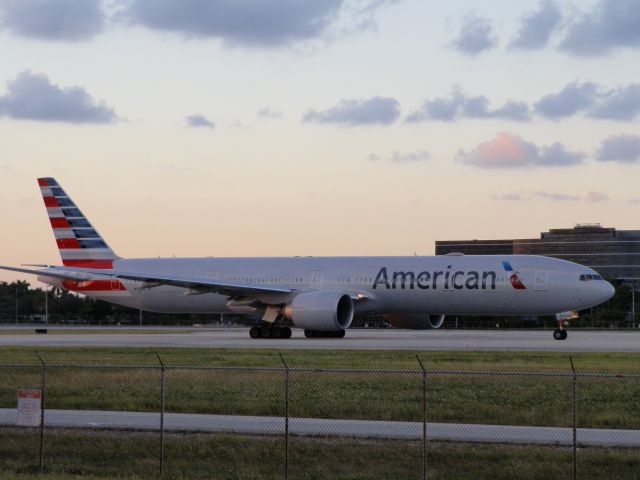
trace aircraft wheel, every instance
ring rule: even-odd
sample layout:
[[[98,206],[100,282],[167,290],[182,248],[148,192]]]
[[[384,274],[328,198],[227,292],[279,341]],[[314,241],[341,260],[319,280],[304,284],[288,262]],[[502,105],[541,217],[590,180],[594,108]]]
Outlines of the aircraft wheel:
[[[272,327],[270,333],[270,337],[273,338],[280,338],[284,336],[283,333],[282,329],[279,327]]]
[[[249,333],[251,338],[254,339],[258,338],[259,336],[259,331],[258,327],[255,327],[255,326],[251,328]]]
[[[336,338],[343,338],[345,337],[346,331],[345,330],[341,330],[337,332],[336,333]]]
[[[292,334],[292,330],[288,327],[283,327],[282,330],[282,338],[286,338],[287,339],[291,338]]]
[[[562,330],[562,340],[568,339],[567,338],[568,336],[568,332],[566,330]]]
[[[304,332],[305,337],[308,338],[314,338],[315,336],[315,332],[312,330],[305,329]]]
[[[555,329],[553,333],[553,338],[556,340],[563,340],[567,338],[567,334],[566,331],[558,329]]]
[[[259,328],[259,333],[261,338],[269,338],[271,333],[269,328],[264,326]]]

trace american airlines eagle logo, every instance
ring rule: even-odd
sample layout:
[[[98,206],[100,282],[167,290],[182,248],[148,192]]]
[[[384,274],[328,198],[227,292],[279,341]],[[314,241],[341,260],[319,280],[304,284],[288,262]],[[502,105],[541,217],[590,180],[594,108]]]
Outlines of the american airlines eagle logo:
[[[512,272],[509,278],[511,284],[513,288],[518,290],[525,289],[527,287],[523,284],[518,275],[514,270],[511,265],[508,261],[502,261],[504,269],[508,272]]]

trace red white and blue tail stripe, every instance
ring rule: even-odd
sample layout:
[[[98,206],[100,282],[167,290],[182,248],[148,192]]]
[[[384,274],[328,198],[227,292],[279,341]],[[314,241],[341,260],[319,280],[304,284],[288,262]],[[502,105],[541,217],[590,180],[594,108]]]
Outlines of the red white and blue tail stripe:
[[[94,228],[54,178],[38,178],[38,182],[60,254],[64,265],[83,268],[102,269],[113,269],[113,261],[119,258]]]

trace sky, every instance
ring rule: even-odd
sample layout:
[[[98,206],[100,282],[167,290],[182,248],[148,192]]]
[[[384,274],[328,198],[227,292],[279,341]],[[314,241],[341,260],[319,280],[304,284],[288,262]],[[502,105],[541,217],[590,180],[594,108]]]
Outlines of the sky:
[[[0,213],[3,219],[0,265],[61,264],[35,178],[54,176],[110,245],[121,257],[345,255],[431,255],[436,240],[537,237],[541,231],[588,222],[625,229],[640,229],[640,28],[640,0],[563,1],[283,0],[0,0]],[[24,277],[5,272],[0,281]]]

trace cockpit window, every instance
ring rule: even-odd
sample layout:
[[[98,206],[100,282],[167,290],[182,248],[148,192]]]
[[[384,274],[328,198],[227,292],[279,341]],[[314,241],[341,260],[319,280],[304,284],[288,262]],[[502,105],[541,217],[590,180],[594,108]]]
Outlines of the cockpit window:
[[[580,281],[602,280],[603,280],[603,277],[601,275],[593,274],[581,274],[579,278]]]

